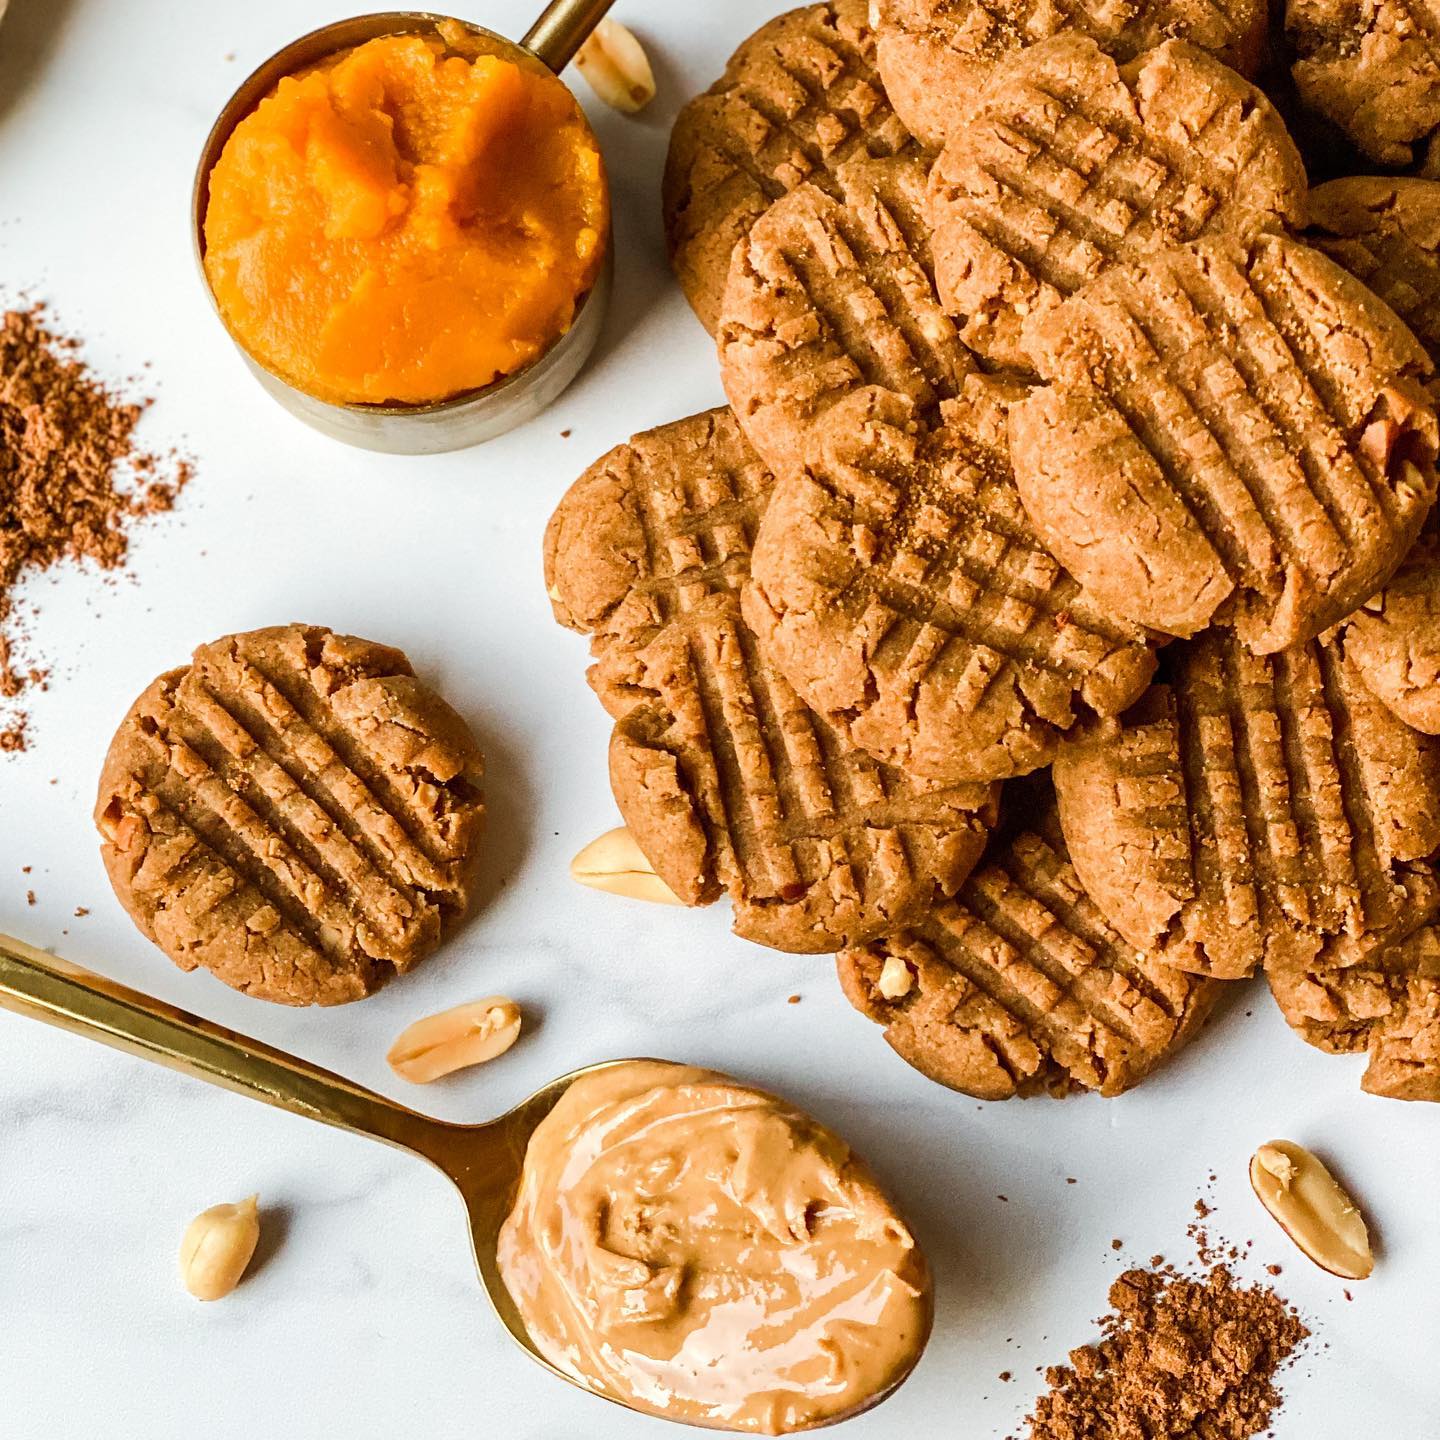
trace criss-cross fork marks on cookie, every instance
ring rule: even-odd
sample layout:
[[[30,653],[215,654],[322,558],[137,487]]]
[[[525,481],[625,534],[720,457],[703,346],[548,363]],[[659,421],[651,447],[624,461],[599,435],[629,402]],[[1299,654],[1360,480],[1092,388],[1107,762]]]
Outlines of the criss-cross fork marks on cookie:
[[[1397,721],[1348,671],[1334,648],[1316,643],[1271,657],[1255,657],[1223,632],[1211,632],[1176,659],[1172,683],[1155,689],[1123,722],[1062,746],[1054,768],[1060,811],[1076,869],[1096,903],[1129,942],[1180,968],[1227,979],[1247,975],[1259,964],[1292,967],[1309,965],[1327,937],[1361,938],[1391,931],[1411,909],[1406,886],[1440,848],[1440,747]]]
[[[805,699],[876,757],[922,775],[953,780],[1002,779],[1048,764],[1057,738],[1083,713],[1117,714],[1141,695],[1154,670],[1154,657],[1141,630],[1103,616],[1035,538],[1010,474],[1004,405],[1017,389],[972,376],[960,401],[946,403],[940,429],[917,434],[907,405],[883,395],[857,415],[855,406],[837,408],[820,459],[779,483],[762,525],[744,610],[767,652]]]
[[[868,20],[868,0],[832,0],[785,13],[740,45],[717,83],[682,109],[672,133],[664,183],[663,206],[671,260],[689,301],[708,331],[714,333],[733,249],[772,202],[805,182],[835,192],[834,170],[851,159],[913,152],[917,145],[891,109],[875,68],[874,39]]]
[[[920,923],[888,939],[843,953],[838,962],[843,987],[855,1007],[886,1027],[886,1039],[903,1058],[935,1080],[982,1099],[1002,1099],[1043,1090],[1056,1095],[1083,1088],[1114,1096],[1136,1084],[1192,1035],[1211,1009],[1218,985],[1139,954],[1112,929],[1083,890],[1059,839],[1027,833],[1000,847],[972,876],[955,900],[938,906]]]
[[[931,171],[929,200],[937,285],[948,310],[963,320],[962,339],[994,363],[1028,372],[1025,333],[1060,303],[1117,261],[1139,260],[1153,250],[1220,233],[1244,239],[1304,222],[1305,167],[1278,114],[1256,88],[1206,54],[1183,44],[1167,44],[1122,67],[1082,36],[1066,35],[1032,47],[1006,69],[969,123],[955,133]]]
[[[1267,9],[1259,0],[1136,0],[1123,6],[1088,0],[876,0],[877,61],[892,102],[910,129],[936,150],[972,119],[1000,64],[1011,62],[1017,53],[1062,33],[1088,39],[1122,61],[1171,39],[1180,39],[1212,54],[1243,74],[1254,74],[1263,48]]]
[[[1251,648],[1268,653],[1304,641],[1347,615],[1389,578],[1410,550],[1436,497],[1437,418],[1422,385],[1432,366],[1412,335],[1354,279],[1315,250],[1269,235],[1249,244],[1209,241],[1157,253],[1143,266],[1116,268],[1066,302],[1038,328],[1031,349],[1047,384],[1011,410],[1012,457],[1023,501],[1047,547],[1109,609],[1162,631],[1185,637],[1214,622],[1233,625]]]
[[[1274,964],[1266,968],[1271,990],[1288,1022],[1313,1046],[1335,1053],[1368,1052],[1369,1063],[1361,1084],[1367,1092],[1399,1099],[1440,1101],[1440,879],[1429,869],[1407,875],[1405,920],[1395,931],[1357,941],[1344,937],[1329,942],[1309,964]]]
[[[183,968],[207,967],[235,989],[284,1004],[337,1003],[367,995],[389,975],[409,969],[436,946],[444,924],[467,907],[470,859],[483,809],[479,796],[481,758],[458,716],[417,683],[400,653],[316,629],[293,627],[234,637],[200,649],[189,667],[161,678],[145,692],[123,724],[107,760],[96,810],[106,865],[118,894],[138,924]]]
[[[817,717],[764,659],[740,614],[738,591],[748,569],[748,543],[768,479],[728,412],[718,411],[651,432],[605,457],[574,486],[553,517],[547,537],[547,569],[559,619],[594,636],[592,683],[617,721],[611,745],[611,782],[623,816],[657,872],[687,903],[707,903],[728,890],[735,907],[737,933],[778,948],[822,953],[904,923],[940,893],[952,893],[979,858],[995,808],[991,787],[926,784],[879,765]]]
[[[926,165],[914,159],[853,162],[837,171],[838,196],[804,185],[774,205],[735,251],[719,333],[722,380],[747,438],[778,476],[797,470],[815,442],[813,432],[831,408],[869,386],[905,397],[923,419],[935,419],[941,401],[955,397],[976,364],[936,297],[924,205]]]

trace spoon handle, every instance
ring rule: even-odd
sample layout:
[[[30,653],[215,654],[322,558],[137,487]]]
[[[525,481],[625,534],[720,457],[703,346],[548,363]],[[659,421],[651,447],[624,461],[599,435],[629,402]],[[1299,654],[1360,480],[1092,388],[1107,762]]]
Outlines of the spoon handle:
[[[521,44],[533,53],[557,75],[562,71],[613,4],[613,0],[553,0],[523,38]]]
[[[324,1069],[105,978],[80,969],[10,937],[0,935],[0,1008],[57,1026],[276,1107],[405,1149],[432,1160],[447,1153],[450,1126],[412,1111]]]

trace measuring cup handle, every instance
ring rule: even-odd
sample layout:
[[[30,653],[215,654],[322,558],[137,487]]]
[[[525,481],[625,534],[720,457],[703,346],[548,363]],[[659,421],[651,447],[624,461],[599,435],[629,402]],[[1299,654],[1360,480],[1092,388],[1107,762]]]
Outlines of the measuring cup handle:
[[[563,71],[583,43],[613,4],[613,0],[553,0],[520,42],[557,74]]]
[[[54,1025],[295,1114],[383,1141],[432,1159],[446,1152],[451,1126],[412,1111],[328,1071],[40,951],[9,936],[0,936],[0,1008]]]

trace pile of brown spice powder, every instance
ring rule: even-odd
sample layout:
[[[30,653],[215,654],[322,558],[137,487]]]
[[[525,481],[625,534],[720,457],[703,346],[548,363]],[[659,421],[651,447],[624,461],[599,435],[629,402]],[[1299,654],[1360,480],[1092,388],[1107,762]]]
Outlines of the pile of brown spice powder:
[[[1265,1430],[1281,1399],[1273,1381],[1278,1369],[1309,1333],[1291,1308],[1267,1287],[1240,1288],[1224,1266],[1215,1266],[1203,1280],[1189,1279],[1171,1268],[1133,1269],[1118,1277],[1108,1294],[1113,1313],[1101,1320],[1102,1341],[1071,1352],[1070,1366],[1053,1367],[1045,1373],[1050,1391],[1041,1397],[1030,1420],[1030,1440],[1195,1440],[1244,1440]]]
[[[128,550],[127,527],[138,517],[170,509],[178,492],[190,478],[190,464],[173,455],[165,460],[137,449],[132,434],[148,403],[127,402],[95,378],[78,357],[78,342],[55,335],[46,326],[43,305],[6,312],[0,320],[0,700],[13,702],[28,685],[44,682],[45,670],[20,664],[15,658],[16,622],[14,589],[25,576],[65,560],[88,560],[108,571],[123,566]],[[27,716],[12,702],[0,716],[0,752],[25,749]]]

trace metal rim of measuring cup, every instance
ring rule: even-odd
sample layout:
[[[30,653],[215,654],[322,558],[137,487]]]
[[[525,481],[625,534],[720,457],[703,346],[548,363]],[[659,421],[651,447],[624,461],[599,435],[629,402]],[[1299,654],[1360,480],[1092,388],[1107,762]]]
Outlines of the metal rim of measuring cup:
[[[314,398],[259,361],[233,334],[216,300],[204,267],[204,219],[208,204],[210,173],[234,130],[280,82],[344,50],[387,35],[434,34],[439,24],[454,18],[430,12],[394,11],[351,17],[311,31],[270,56],[243,81],[223,107],[204,144],[195,174],[191,203],[192,249],[208,302],[234,347],[266,392],[296,418],[332,438],[359,448],[392,454],[419,455],[445,453],[481,444],[539,416],[574,380],[593,351],[602,330],[613,276],[614,258],[610,232],[604,238],[604,260],[593,286],[579,298],[571,326],[529,365],[482,388],[423,405],[335,403]],[[471,21],[455,20],[483,51],[514,60],[535,72],[554,77],[554,72],[527,48]]]

